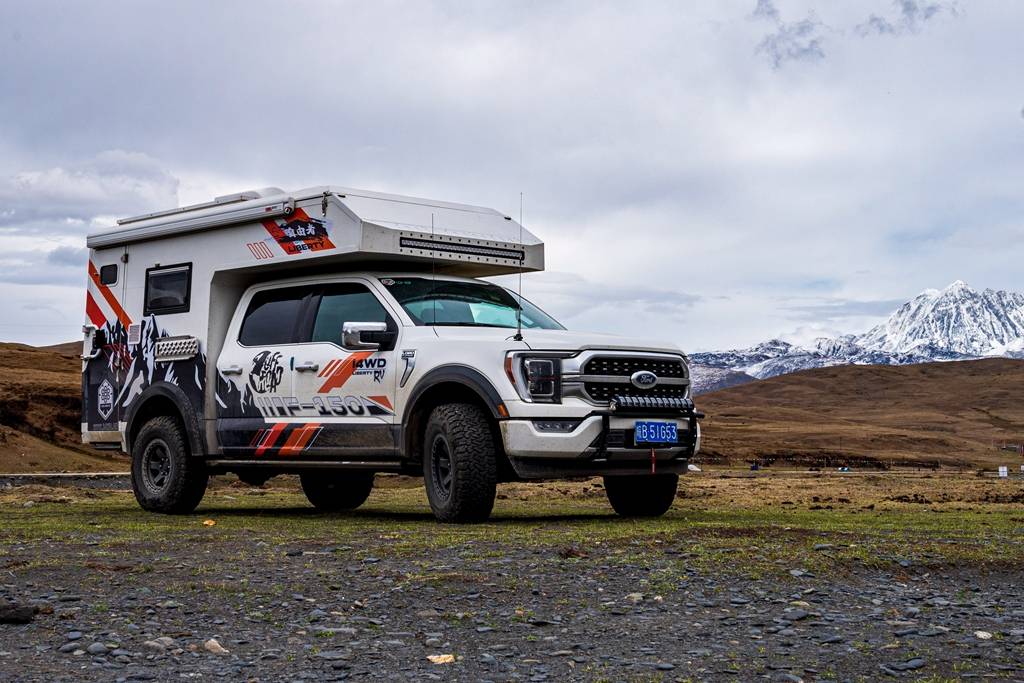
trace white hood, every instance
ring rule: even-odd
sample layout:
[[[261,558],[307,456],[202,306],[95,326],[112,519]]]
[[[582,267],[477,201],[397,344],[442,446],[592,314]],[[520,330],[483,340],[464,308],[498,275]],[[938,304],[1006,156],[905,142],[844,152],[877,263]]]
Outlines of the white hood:
[[[680,348],[673,344],[656,340],[625,337],[596,333],[560,330],[524,329],[522,333],[524,343],[532,350],[574,351],[588,349],[600,349],[661,352],[682,354]],[[434,329],[439,338],[463,341],[506,341],[516,344],[513,340],[515,330],[507,328],[436,326]]]

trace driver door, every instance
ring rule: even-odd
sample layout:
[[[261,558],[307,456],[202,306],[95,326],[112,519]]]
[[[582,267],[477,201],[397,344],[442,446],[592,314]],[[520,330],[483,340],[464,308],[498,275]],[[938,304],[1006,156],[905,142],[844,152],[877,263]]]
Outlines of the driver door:
[[[302,408],[301,422],[280,452],[280,456],[398,457],[397,425],[401,420],[395,416],[395,348],[399,329],[395,316],[365,282],[352,280],[323,285],[314,300],[306,326],[306,341],[296,346],[294,357],[293,390],[298,403]],[[363,342],[369,337],[379,342],[378,348],[362,348],[357,339],[343,340],[342,330],[345,323],[385,323],[386,333],[363,334]]]

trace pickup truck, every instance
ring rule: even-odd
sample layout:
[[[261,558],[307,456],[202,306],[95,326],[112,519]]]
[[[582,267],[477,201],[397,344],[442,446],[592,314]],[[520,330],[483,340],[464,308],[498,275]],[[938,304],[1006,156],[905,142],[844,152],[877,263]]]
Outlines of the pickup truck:
[[[674,345],[567,330],[549,314],[509,289],[477,277],[539,268],[536,238],[509,239],[509,218],[491,210],[339,188],[316,188],[289,194],[278,190],[244,193],[211,203],[126,220],[122,227],[91,237],[83,371],[83,440],[131,454],[134,495],[145,510],[187,514],[200,504],[210,476],[230,472],[256,486],[279,474],[296,474],[311,505],[326,511],[354,510],[368,498],[377,472],[422,476],[431,509],[441,522],[472,522],[489,518],[499,482],[602,476],[610,505],[623,516],[657,516],[671,508],[680,475],[700,448],[700,415],[691,399],[687,358]],[[484,214],[471,230],[453,227],[439,236],[434,215],[471,210]],[[431,208],[431,232],[409,219],[406,203]],[[493,227],[482,239],[480,222]]]

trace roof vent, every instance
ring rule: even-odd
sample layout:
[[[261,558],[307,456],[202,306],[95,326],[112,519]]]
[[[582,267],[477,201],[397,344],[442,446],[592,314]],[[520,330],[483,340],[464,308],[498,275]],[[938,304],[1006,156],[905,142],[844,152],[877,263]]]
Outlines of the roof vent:
[[[266,187],[255,190],[251,190],[225,195],[215,197],[214,204],[226,204],[284,194],[284,190],[276,187]]]

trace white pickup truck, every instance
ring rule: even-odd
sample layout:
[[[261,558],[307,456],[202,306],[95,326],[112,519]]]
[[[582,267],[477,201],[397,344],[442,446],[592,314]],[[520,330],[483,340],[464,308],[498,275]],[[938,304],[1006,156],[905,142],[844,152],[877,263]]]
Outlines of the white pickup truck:
[[[693,408],[686,357],[673,345],[568,331],[538,307],[497,284],[475,278],[543,269],[543,244],[509,217],[486,208],[334,187],[317,187],[290,193],[270,188],[120,221],[117,227],[91,235],[83,365],[83,440],[101,448],[121,449],[132,456],[133,489],[142,508],[169,513],[190,513],[201,501],[210,475],[231,472],[256,485],[278,474],[297,474],[310,503],[323,510],[352,510],[367,500],[377,471],[423,476],[431,508],[439,521],[474,522],[489,517],[499,481],[602,476],[612,508],[624,516],[660,516],[672,505],[679,477],[700,447],[699,412]]]

